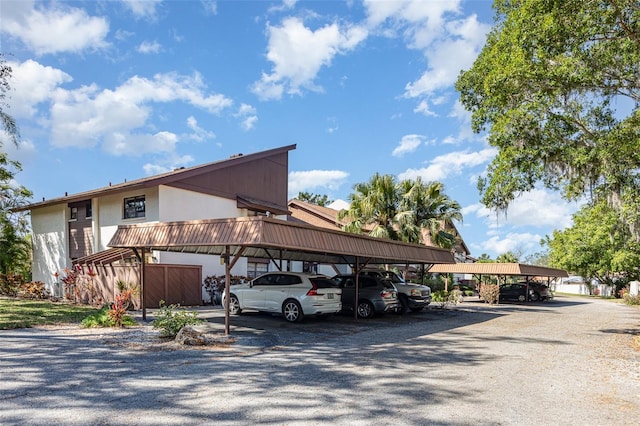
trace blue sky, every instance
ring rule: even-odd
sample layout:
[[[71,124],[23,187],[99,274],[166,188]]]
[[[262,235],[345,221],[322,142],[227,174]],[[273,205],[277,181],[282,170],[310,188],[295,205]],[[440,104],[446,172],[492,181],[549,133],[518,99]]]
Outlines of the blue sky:
[[[540,251],[539,239],[570,224],[576,205],[564,203],[558,194],[540,189],[521,196],[500,218],[480,204],[476,183],[496,153],[483,136],[470,132],[470,116],[460,105],[453,85],[460,71],[471,67],[494,20],[491,0],[339,1],[163,1],[141,0],[58,1],[0,0],[0,49],[14,70],[8,112],[17,120],[24,141],[18,150],[6,143],[3,148],[24,165],[16,180],[34,192],[34,201],[92,189],[185,166],[220,160],[237,153],[250,153],[296,143],[298,148],[290,153],[289,196],[305,191],[327,195],[334,200],[346,200],[355,183],[366,181],[376,172],[445,183],[445,192],[463,206],[464,222],[457,226],[474,257],[486,252],[493,257],[510,250],[524,254]]]

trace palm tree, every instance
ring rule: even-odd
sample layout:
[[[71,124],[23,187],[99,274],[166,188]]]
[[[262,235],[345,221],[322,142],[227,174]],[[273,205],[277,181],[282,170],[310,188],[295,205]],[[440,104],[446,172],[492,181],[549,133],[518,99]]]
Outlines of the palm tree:
[[[424,243],[422,230],[426,230],[432,243],[439,247],[452,248],[457,241],[458,237],[453,230],[447,228],[447,224],[451,223],[455,220],[462,221],[461,205],[444,193],[444,185],[439,182],[424,183],[419,177],[415,180],[405,180],[399,183],[401,220],[400,233],[404,241],[415,243]]]
[[[344,227],[345,232],[360,233],[368,230],[368,235],[380,238],[398,240],[398,207],[399,203],[396,178],[391,175],[381,175],[376,172],[368,182],[356,184],[354,188],[355,192],[349,195],[350,208],[340,212],[339,219],[347,219],[348,221]]]
[[[444,224],[449,223],[454,220],[462,220],[460,205],[444,194],[443,185],[438,182],[426,184],[419,178],[415,180],[404,180],[398,183],[393,175],[381,175],[376,172],[368,182],[357,184],[354,188],[355,192],[349,196],[350,208],[339,213],[339,219],[348,219],[343,229],[348,232],[358,233],[367,232],[371,236],[415,243],[423,243],[423,230],[427,230],[431,242],[440,247],[451,248],[455,244],[457,236],[453,233],[448,231]]]

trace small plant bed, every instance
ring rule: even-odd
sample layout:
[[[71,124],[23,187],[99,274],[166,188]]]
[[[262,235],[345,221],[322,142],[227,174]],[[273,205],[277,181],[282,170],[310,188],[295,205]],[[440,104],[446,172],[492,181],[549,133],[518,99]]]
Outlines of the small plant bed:
[[[78,305],[61,302],[54,302],[43,300],[38,300],[4,297],[0,297],[0,329],[5,329],[28,328],[44,325],[77,324],[89,315],[94,314],[99,310],[93,307]]]

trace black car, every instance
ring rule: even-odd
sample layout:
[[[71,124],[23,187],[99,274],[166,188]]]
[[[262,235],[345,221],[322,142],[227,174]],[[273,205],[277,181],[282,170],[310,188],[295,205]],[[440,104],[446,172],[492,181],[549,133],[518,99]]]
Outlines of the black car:
[[[520,302],[531,301],[548,300],[552,298],[551,293],[546,285],[533,282],[526,283],[521,282],[517,283],[500,285],[499,301],[516,301]]]
[[[332,278],[342,290],[341,303],[342,301],[342,309],[346,311],[357,309],[357,316],[364,318],[370,318],[375,314],[379,314],[387,312],[396,312],[401,307],[397,294],[397,290],[391,281],[372,276],[359,276],[358,284],[359,288],[357,304],[355,301],[355,275],[337,275]]]

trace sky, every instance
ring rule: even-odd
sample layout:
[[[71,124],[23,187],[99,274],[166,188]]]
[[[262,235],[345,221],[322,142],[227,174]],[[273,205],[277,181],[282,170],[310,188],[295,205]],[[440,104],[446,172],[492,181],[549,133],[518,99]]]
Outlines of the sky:
[[[562,200],[559,194],[540,188],[520,196],[502,216],[481,205],[476,183],[498,151],[487,144],[486,135],[471,132],[470,115],[461,105],[454,84],[460,72],[472,66],[494,21],[491,0],[336,1],[144,0],[52,1],[0,0],[0,49],[13,70],[7,112],[16,119],[23,140],[18,148],[6,142],[2,148],[23,166],[15,181],[33,191],[33,202],[102,187],[175,169],[221,160],[238,153],[247,154],[293,144],[298,147],[289,153],[289,198],[302,191],[328,195],[330,200],[348,200],[355,184],[367,181],[376,173],[443,182],[446,194],[462,206],[463,222],[456,225],[473,257],[486,253],[493,258],[510,250],[524,256],[544,250],[539,241],[556,230],[571,226],[571,215],[578,207]]]

